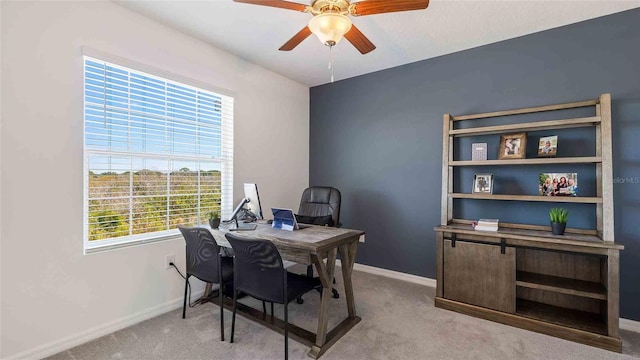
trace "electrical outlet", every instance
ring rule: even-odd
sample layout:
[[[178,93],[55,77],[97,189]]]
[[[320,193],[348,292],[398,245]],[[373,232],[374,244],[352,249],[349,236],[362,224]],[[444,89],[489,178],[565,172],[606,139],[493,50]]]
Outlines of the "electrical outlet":
[[[171,263],[175,264],[175,254],[167,254],[165,258],[165,269],[170,269],[172,268]]]

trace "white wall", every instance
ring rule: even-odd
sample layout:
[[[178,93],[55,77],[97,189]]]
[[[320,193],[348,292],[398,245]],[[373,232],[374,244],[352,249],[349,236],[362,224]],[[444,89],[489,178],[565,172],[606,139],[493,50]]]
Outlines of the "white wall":
[[[184,241],[179,239],[84,256],[82,247],[83,181],[83,68],[81,47],[85,46],[227,90],[235,95],[235,199],[241,198],[243,182],[258,182],[264,210],[276,205],[297,208],[300,194],[308,184],[309,91],[307,87],[261,68],[109,2],[2,2],[0,6],[2,46],[1,113],[2,118],[1,147],[1,265],[2,321],[0,358],[40,357],[121,326],[177,306],[181,299],[184,284],[175,272],[164,269],[164,255],[175,252],[179,268],[184,268]]]

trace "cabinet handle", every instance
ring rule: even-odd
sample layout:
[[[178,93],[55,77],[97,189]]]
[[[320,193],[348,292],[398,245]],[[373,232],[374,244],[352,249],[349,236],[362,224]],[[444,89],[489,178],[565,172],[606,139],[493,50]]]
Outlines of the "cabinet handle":
[[[454,232],[451,236],[451,247],[454,248],[455,248],[457,238],[457,234],[455,233]]]
[[[505,254],[506,252],[506,240],[503,238],[501,238],[500,242],[501,250],[501,254]]]

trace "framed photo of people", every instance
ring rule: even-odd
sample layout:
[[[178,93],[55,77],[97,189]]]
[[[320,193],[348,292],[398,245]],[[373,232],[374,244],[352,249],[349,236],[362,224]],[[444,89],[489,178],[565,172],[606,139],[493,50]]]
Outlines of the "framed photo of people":
[[[493,174],[474,174],[474,178],[472,190],[472,194],[493,194]]]
[[[514,134],[507,134],[501,135],[500,147],[499,148],[498,159],[521,159],[525,158],[526,150],[526,142],[527,138],[526,133],[518,133]]]
[[[577,173],[541,173],[539,176],[539,195],[544,196],[577,196],[578,192],[578,180]]]
[[[549,136],[545,137],[541,137],[539,140],[538,151],[538,157],[547,157],[556,156],[557,150],[558,140],[558,136]]]

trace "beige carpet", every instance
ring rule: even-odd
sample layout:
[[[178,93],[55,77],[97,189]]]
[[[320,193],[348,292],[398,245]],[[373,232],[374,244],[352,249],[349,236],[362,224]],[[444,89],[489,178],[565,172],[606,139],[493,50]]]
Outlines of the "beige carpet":
[[[353,275],[358,314],[363,320],[323,355],[321,359],[505,359],[634,359],[640,357],[640,334],[622,330],[623,355],[452,312],[434,308],[433,301],[435,289],[356,271]],[[217,306],[209,303],[188,309],[186,320],[181,319],[181,310],[176,310],[47,358],[53,360],[76,359],[284,359],[283,336],[238,315],[234,345],[228,342],[231,324],[231,312],[225,313],[226,342],[219,341],[219,318]],[[293,323],[310,330],[315,330],[319,297],[316,293],[306,294],[304,305],[290,304],[290,318]],[[330,328],[346,315],[346,303],[343,297],[332,300]],[[308,359],[306,347],[290,339],[289,354],[291,359]],[[276,315],[282,316],[282,307],[276,304]],[[259,307],[260,303],[250,300],[242,300]],[[338,283],[337,288],[344,294]]]

